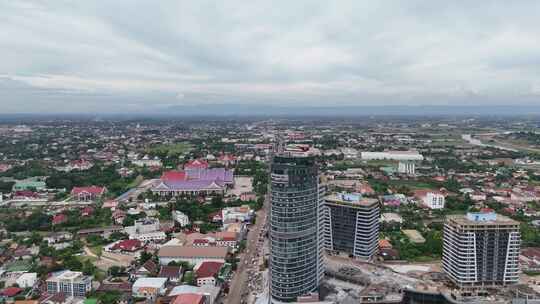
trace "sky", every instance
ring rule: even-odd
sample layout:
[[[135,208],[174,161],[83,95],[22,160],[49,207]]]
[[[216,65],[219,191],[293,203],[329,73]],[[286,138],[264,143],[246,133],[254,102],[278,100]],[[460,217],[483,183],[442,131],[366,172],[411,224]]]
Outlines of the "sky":
[[[0,113],[90,112],[149,112],[194,105],[228,104],[289,106],[500,105],[540,105],[540,1],[432,1],[359,1],[289,1],[203,1],[156,1],[120,0],[64,1],[60,0],[26,1],[0,0]]]

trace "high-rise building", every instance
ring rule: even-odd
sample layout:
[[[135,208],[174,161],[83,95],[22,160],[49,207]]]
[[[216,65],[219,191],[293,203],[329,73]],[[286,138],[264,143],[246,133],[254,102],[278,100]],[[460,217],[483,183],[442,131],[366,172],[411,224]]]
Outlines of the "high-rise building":
[[[510,284],[518,282],[519,276],[520,230],[519,223],[507,217],[497,214],[491,210],[485,210],[481,212],[448,216],[444,227],[443,262],[443,270],[459,288],[465,288],[490,287]]]
[[[415,171],[416,165],[414,161],[399,161],[398,166],[398,172],[404,174],[411,175],[415,175]]]
[[[283,152],[273,157],[271,168],[271,196],[269,230],[270,240],[270,295],[273,302],[287,302],[296,301],[297,298],[317,291],[324,272],[322,257],[322,238],[319,233],[319,211],[323,203],[324,189],[320,183],[317,165],[313,156]]]
[[[324,245],[325,249],[342,253],[361,259],[368,260],[372,258],[377,252],[379,236],[379,219],[380,211],[378,199],[368,198],[364,198],[359,194],[339,193],[335,193],[325,197],[324,201],[325,203],[322,212],[322,230],[325,240]]]

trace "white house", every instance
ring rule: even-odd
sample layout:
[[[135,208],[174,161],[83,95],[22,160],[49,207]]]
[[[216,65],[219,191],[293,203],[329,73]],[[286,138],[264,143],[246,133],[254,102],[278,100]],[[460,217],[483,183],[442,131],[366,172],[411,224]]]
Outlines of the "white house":
[[[166,278],[158,278],[151,277],[147,278],[140,278],[135,281],[132,286],[132,295],[136,297],[144,297],[148,299],[156,299],[160,295],[164,295],[166,290],[165,286],[168,279]]]
[[[31,273],[24,273],[19,276],[16,280],[17,285],[21,288],[28,288],[34,286],[37,280],[37,273],[33,272]]]
[[[184,227],[190,224],[189,217],[181,211],[175,210],[172,214],[173,220],[179,224],[181,226],[179,227]]]

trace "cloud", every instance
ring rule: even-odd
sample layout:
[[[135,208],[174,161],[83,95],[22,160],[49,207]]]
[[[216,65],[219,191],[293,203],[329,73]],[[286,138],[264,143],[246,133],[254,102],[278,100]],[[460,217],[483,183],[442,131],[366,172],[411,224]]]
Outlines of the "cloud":
[[[180,92],[181,93],[177,93],[176,95],[176,99],[179,100],[183,100],[185,98],[185,94]]]
[[[40,109],[47,111],[123,110],[170,104],[253,103],[322,105],[445,104],[531,103],[530,99],[521,97],[536,94],[540,78],[540,27],[540,3],[536,1],[519,1],[510,6],[504,1],[477,2],[473,1],[438,2],[422,1],[341,1],[337,3],[322,1],[283,1],[259,2],[231,1],[165,1],[155,2],[131,0],[105,1],[37,1],[0,1],[0,59],[0,75],[9,81],[0,81],[2,102],[6,111],[29,111]]]

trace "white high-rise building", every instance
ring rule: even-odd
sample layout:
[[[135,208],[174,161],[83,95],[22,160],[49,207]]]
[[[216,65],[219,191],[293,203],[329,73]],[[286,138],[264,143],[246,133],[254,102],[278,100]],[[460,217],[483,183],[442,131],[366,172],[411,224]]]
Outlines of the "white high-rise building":
[[[519,222],[498,214],[490,210],[486,210],[482,212],[448,216],[444,228],[443,256],[442,261],[444,271],[457,286],[464,289],[500,286],[517,283],[519,278],[520,230]]]
[[[398,164],[398,172],[403,174],[414,175],[415,175],[415,163],[411,161],[400,161]]]

